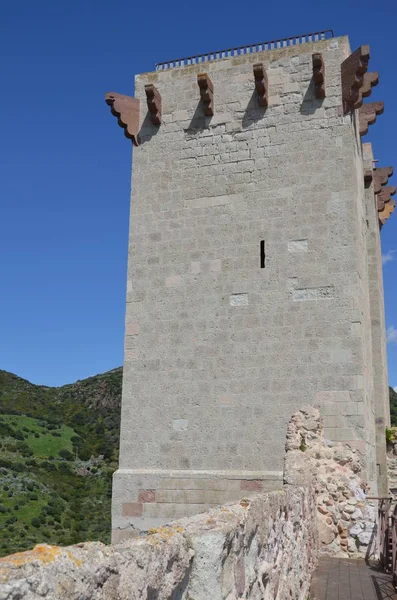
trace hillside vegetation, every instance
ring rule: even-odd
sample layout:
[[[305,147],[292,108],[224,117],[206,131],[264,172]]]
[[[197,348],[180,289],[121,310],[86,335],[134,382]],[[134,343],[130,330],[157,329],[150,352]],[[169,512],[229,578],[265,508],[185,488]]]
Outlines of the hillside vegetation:
[[[91,539],[110,543],[110,529],[111,477],[117,467],[118,457],[122,372],[121,368],[58,388],[35,385],[13,374],[0,370],[0,556],[32,547],[37,543],[70,544]]]

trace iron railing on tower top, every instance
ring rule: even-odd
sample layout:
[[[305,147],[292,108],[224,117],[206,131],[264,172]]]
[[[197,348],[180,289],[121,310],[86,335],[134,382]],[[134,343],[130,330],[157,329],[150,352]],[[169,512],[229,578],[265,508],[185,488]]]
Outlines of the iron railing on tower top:
[[[334,33],[331,29],[323,31],[317,32],[286,38],[274,40],[242,46],[191,56],[156,63],[156,70],[162,70],[194,64],[199,64],[208,62],[219,59],[246,54],[250,54],[258,52],[299,45],[306,43],[314,42],[327,39],[334,37]]]

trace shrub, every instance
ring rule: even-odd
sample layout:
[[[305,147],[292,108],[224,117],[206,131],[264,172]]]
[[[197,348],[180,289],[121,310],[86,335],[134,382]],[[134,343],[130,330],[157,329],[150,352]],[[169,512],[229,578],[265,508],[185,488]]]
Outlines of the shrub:
[[[0,513],[6,513],[7,511],[7,510],[1,503],[0,505]]]
[[[35,517],[34,516],[31,520],[31,523],[35,528],[39,528],[41,525],[41,520],[39,518]]]
[[[61,449],[58,453],[60,457],[64,458],[66,460],[71,460],[74,458],[72,453],[66,449]]]
[[[392,443],[395,439],[395,432],[391,429],[387,427],[386,428],[386,433],[385,431],[386,437],[386,441],[388,445]]]

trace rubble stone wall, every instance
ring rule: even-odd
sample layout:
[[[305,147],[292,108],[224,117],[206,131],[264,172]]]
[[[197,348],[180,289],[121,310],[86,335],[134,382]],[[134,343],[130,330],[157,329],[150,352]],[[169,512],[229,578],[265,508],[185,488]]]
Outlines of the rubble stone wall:
[[[305,484],[313,490],[316,500],[320,552],[340,556],[361,557],[375,551],[377,527],[376,520],[377,502],[367,497],[369,486],[362,476],[363,468],[363,457],[357,449],[346,444],[332,442],[324,437],[323,423],[318,409],[308,406],[293,415],[288,426],[285,459],[284,480],[287,485]]]
[[[100,543],[86,543],[66,548],[40,545],[30,552],[21,553],[0,559],[0,599],[49,600],[100,600],[135,600],[139,599],[164,600],[216,600],[237,598],[250,599],[276,598],[280,600],[305,600],[308,596],[311,574],[315,564],[317,549],[317,539],[314,497],[309,489],[292,486],[283,491],[264,494],[232,504],[152,530],[144,537],[127,540],[113,546],[106,546]]]

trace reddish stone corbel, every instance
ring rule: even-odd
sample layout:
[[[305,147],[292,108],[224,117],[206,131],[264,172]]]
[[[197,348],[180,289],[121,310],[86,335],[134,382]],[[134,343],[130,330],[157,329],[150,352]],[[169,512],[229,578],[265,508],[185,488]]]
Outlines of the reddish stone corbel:
[[[390,217],[391,215],[394,211],[396,204],[395,200],[390,200],[385,206],[383,210],[379,213],[379,218],[380,228],[382,228],[385,223]]]
[[[160,126],[161,122],[162,114],[162,103],[161,96],[159,92],[153,84],[149,84],[145,86],[145,91],[147,99],[147,104],[149,111],[151,114],[151,121],[155,126]]]
[[[200,90],[200,94],[204,107],[204,114],[207,116],[213,116],[214,112],[213,103],[213,84],[207,73],[201,73],[197,75],[197,80]]]
[[[125,135],[129,140],[130,138],[135,146],[139,145],[138,135],[139,129],[139,115],[140,103],[138,99],[112,92],[110,92],[105,95],[105,101],[111,108],[111,113],[118,118],[118,123],[124,130]]]
[[[364,85],[364,76],[367,71],[370,54],[370,50],[368,45],[361,45],[358,49],[342,62],[341,69],[342,91],[342,96],[344,112],[346,114],[362,106],[363,100],[363,93],[362,88],[364,87],[368,96],[372,86],[368,89],[368,81]]]
[[[378,195],[381,191],[383,186],[387,185],[389,177],[393,176],[393,167],[378,167],[373,170],[374,186],[374,193]]]
[[[376,196],[376,198],[377,208],[378,212],[382,212],[385,207],[386,204],[390,202],[392,195],[393,197],[396,193],[396,187],[394,186],[387,186],[382,188],[381,192]]]
[[[363,98],[370,96],[370,95],[372,91],[372,87],[375,87],[379,82],[379,76],[377,72],[367,72],[364,76],[363,84],[361,90],[361,94]]]
[[[396,194],[396,186],[387,186],[389,177],[393,175],[393,167],[379,167],[372,170],[371,169],[364,171],[364,178],[367,188],[373,180],[376,208],[378,213],[380,227],[382,227],[385,222],[393,212],[396,202],[390,198]]]
[[[365,135],[368,131],[369,125],[375,124],[376,117],[384,112],[384,102],[380,101],[378,102],[368,103],[361,106],[359,110],[359,131],[361,136]]]
[[[315,84],[315,95],[317,99],[325,99],[325,67],[323,57],[321,53],[316,53],[312,55],[313,77]]]
[[[255,81],[255,86],[257,94],[258,99],[258,103],[260,106],[267,107],[268,105],[268,80],[266,71],[264,67],[263,63],[257,63],[253,65],[253,70]]]

